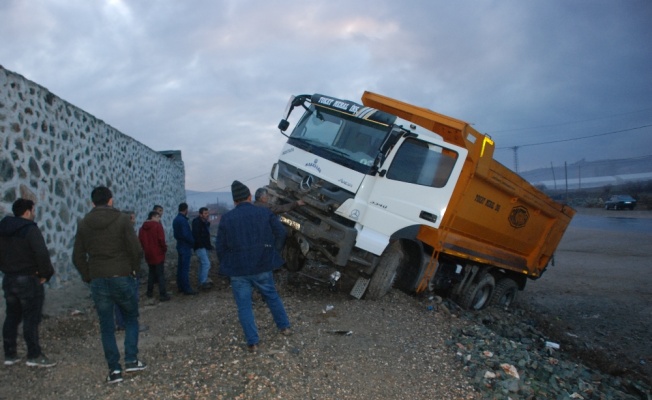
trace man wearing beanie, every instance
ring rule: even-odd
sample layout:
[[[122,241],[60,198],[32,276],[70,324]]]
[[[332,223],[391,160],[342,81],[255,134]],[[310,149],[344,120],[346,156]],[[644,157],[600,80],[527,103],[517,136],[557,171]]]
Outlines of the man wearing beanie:
[[[266,208],[254,206],[251,202],[251,193],[245,185],[236,180],[231,187],[235,208],[223,215],[219,224],[216,243],[216,249],[220,264],[220,273],[230,277],[233,295],[237,306],[239,320],[243,329],[249,351],[254,352],[258,351],[259,338],[252,305],[252,293],[254,288],[258,290],[264,299],[281,334],[287,336],[291,334],[290,324],[282,301],[276,290],[272,271],[281,267],[284,262],[280,255],[286,236],[285,228],[276,215]]]

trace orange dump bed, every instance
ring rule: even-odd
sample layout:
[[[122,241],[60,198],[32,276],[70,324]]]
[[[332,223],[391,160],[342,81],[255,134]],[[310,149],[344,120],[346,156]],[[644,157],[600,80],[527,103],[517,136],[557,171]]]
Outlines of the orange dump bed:
[[[467,148],[469,152],[459,180],[442,220],[439,229],[423,226],[417,238],[434,248],[435,252],[449,254],[480,263],[508,269],[525,274],[532,278],[538,278],[548,263],[575,213],[571,207],[556,202],[515,173],[493,159],[494,143],[488,136],[480,134],[467,123],[432,111],[366,91],[362,98],[363,104],[398,116],[430,130],[443,137],[445,141]]]

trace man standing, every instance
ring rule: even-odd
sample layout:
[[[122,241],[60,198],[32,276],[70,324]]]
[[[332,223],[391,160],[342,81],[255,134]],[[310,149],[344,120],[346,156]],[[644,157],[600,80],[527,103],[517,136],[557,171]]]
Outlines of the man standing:
[[[195,295],[198,293],[191,288],[189,279],[190,261],[194,244],[194,240],[188,220],[187,216],[188,210],[188,204],[184,202],[178,205],[178,214],[173,221],[173,233],[176,240],[176,247],[178,254],[177,281],[178,291],[186,295]]]
[[[138,360],[138,338],[139,332],[138,315],[138,302],[134,293],[137,284],[136,277],[141,255],[141,248],[129,216],[113,207],[113,194],[107,187],[99,186],[92,191],[91,196],[94,208],[79,222],[73,249],[73,262],[84,282],[90,282],[91,293],[99,319],[103,350],[109,368],[108,383],[116,383],[123,380],[120,359],[120,353],[115,340],[114,308],[116,303],[122,313],[125,323],[124,356],[125,372],[141,371],[147,367],[144,362]]]
[[[292,210],[299,206],[302,206],[306,203],[302,200],[299,200],[289,203],[281,205],[269,203],[269,195],[266,187],[262,187],[256,190],[254,198],[254,205],[267,208],[271,210],[274,214],[279,214],[287,212]]]
[[[252,307],[252,292],[255,287],[264,299],[281,334],[291,336],[290,324],[282,301],[276,290],[272,271],[282,266],[283,260],[280,255],[286,236],[286,231],[279,218],[266,208],[254,206],[251,202],[251,195],[249,189],[239,181],[233,181],[232,186],[232,195],[236,207],[222,216],[218,229],[216,249],[220,264],[220,273],[230,277],[233,295],[238,309],[238,316],[245,335],[249,351],[256,352],[258,348],[259,338]]]
[[[164,231],[160,222],[161,218],[160,214],[155,211],[151,211],[148,216],[148,220],[144,222],[139,231],[138,236],[145,255],[145,259],[149,268],[147,290],[146,294],[149,298],[153,297],[153,289],[155,281],[158,281],[159,293],[159,300],[163,302],[170,300],[170,296],[167,294],[164,268],[164,264],[167,248]]]
[[[212,281],[208,278],[208,274],[211,267],[210,261],[208,255],[208,251],[213,249],[210,239],[210,223],[208,220],[209,213],[207,207],[200,207],[198,217],[194,218],[192,222],[192,232],[194,240],[194,248],[200,264],[198,274],[199,289],[208,290],[212,287]]]
[[[6,302],[6,317],[3,327],[3,341],[5,358],[4,365],[11,366],[18,362],[20,358],[17,353],[17,339],[19,323],[23,322],[23,336],[27,346],[27,358],[26,365],[30,367],[51,367],[57,364],[43,355],[39,342],[39,334],[38,330],[41,320],[45,294],[43,284],[53,276],[54,271],[44,239],[34,220],[35,216],[34,204],[32,200],[20,198],[11,205],[14,216],[6,216],[0,222],[0,269],[4,274],[2,285]]]
[[[162,218],[164,210],[164,209],[160,204],[159,206],[158,204],[153,206],[153,211],[156,211],[160,216]]]

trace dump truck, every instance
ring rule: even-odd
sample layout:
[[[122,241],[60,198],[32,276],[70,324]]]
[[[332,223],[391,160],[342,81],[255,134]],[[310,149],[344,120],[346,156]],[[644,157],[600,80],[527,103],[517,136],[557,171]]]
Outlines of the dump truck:
[[[271,171],[268,189],[272,202],[282,205],[302,199],[305,204],[279,216],[289,231],[284,253],[288,270],[297,273],[309,262],[332,267],[332,284],[343,274],[353,278],[351,295],[357,298],[379,299],[393,287],[409,293],[435,292],[450,297],[464,308],[477,310],[491,304],[509,306],[529,279],[539,279],[553,259],[554,252],[575,212],[570,206],[556,202],[515,173],[493,159],[494,141],[465,122],[430,110],[370,92],[364,92],[360,103],[319,94],[306,94],[291,97],[279,126],[287,141]],[[304,111],[288,136],[291,114],[296,108]]]

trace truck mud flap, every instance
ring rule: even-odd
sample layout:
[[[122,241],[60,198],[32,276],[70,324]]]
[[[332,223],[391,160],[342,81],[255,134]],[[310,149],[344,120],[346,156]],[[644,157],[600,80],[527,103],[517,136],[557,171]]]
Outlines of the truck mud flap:
[[[350,293],[351,295],[352,296],[358,299],[361,299],[365,292],[368,286],[371,279],[362,277],[359,277],[356,282]]]

